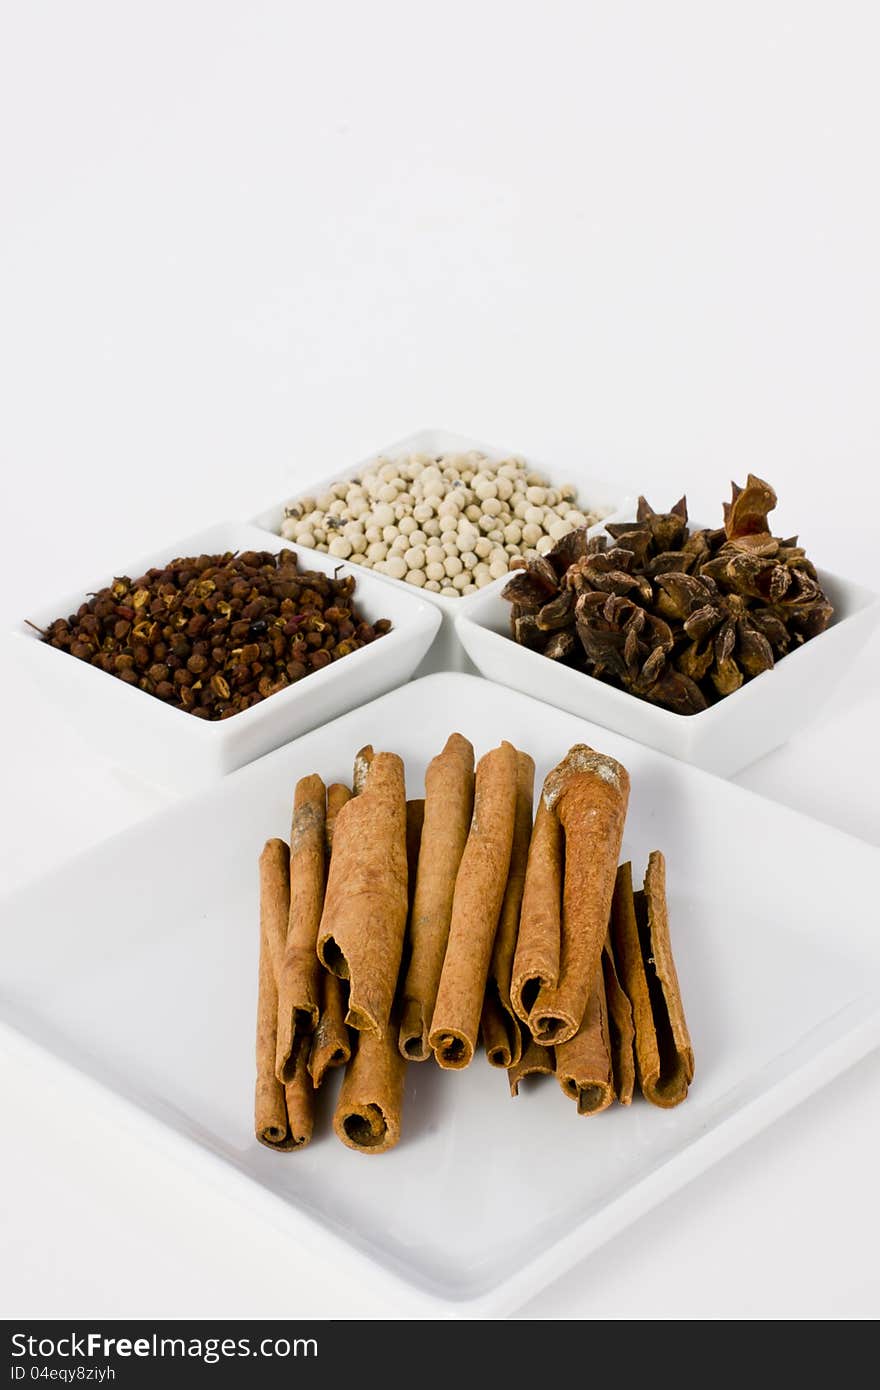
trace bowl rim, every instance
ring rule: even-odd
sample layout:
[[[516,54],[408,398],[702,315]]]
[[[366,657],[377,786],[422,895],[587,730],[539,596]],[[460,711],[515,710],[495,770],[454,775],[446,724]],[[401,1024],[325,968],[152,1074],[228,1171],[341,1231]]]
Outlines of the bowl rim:
[[[733,699],[743,696],[753,688],[761,689],[760,682],[765,677],[771,677],[781,664],[789,662],[813,646],[816,642],[875,610],[880,616],[880,594],[856,582],[817,566],[817,573],[824,589],[826,583],[860,602],[858,608],[838,618],[836,612],[827,628],[778,660],[774,667],[745,682],[740,688],[701,711],[691,714],[682,714],[651,702],[595,677],[588,672],[565,666],[561,668],[573,676],[588,680],[607,695],[612,704],[624,702],[629,710],[640,709],[645,720],[655,720],[658,728],[706,730],[711,724],[722,720]],[[527,658],[546,663],[548,659],[542,654],[517,643],[510,637],[491,628],[473,610],[457,615],[456,628],[461,641],[460,626],[470,625],[488,638],[509,644],[517,654],[513,660]],[[487,600],[501,596],[497,590],[491,593],[488,588],[472,598]],[[737,710],[743,710],[743,699],[737,703]]]
[[[74,679],[108,678],[119,691],[126,691],[150,702],[141,706],[142,714],[152,707],[158,719],[164,720],[169,729],[189,727],[199,731],[196,737],[218,741],[257,723],[270,701],[284,699],[289,705],[302,696],[303,681],[308,681],[308,690],[315,694],[339,677],[340,662],[333,662],[295,683],[224,720],[202,720],[85,662],[72,658],[66,669],[89,674]],[[228,520],[218,522],[153,551],[116,572],[138,574],[161,563],[161,557],[197,553],[212,553],[205,547],[217,536],[216,544],[223,544],[224,534],[242,534],[242,543],[229,547],[237,551],[258,548],[293,551],[306,562],[306,573],[311,557],[317,556],[325,564],[335,558],[289,541],[275,533],[263,531],[246,521]],[[377,641],[393,641],[396,648],[416,634],[423,624],[438,630],[442,618],[435,607],[425,601],[413,586],[406,586],[399,600],[409,612],[392,619],[392,628]],[[69,653],[54,648],[40,638],[38,629],[24,618],[6,632],[9,637],[30,643],[49,654],[49,659],[70,657]],[[73,599],[40,602],[34,607],[37,614],[52,608],[58,615],[71,612],[95,588],[83,586]],[[357,581],[365,578],[368,586],[373,583],[380,592],[385,588],[371,572],[338,559],[333,568],[353,572]],[[376,646],[376,641],[347,655],[344,662],[360,660],[357,668],[346,666],[346,671],[355,679]],[[173,725],[167,723],[170,716],[179,717]],[[264,541],[273,541],[275,546],[263,545]],[[101,688],[108,692],[111,687],[105,683]],[[280,704],[276,703],[271,706],[277,713]],[[108,583],[104,577],[99,586]]]
[[[282,511],[290,503],[337,482],[353,480],[373,461],[386,455],[390,458],[411,452],[465,452],[478,449],[490,458],[518,457],[552,477],[555,469],[540,458],[520,450],[506,448],[441,428],[426,427],[410,433],[372,452],[350,467],[344,466],[265,506],[250,518],[249,523],[270,535],[279,536],[273,529],[268,515]],[[569,476],[586,493],[592,485],[617,499],[611,509],[588,529],[589,536],[600,533],[606,523],[625,519],[624,514],[635,507],[638,495],[627,482],[615,487],[609,480],[570,469]],[[353,561],[358,572],[367,572],[378,580],[402,590],[415,589],[424,599],[454,617],[479,598],[501,586],[508,580],[506,574],[477,593],[454,598],[408,585],[404,581],[374,571]],[[322,555],[329,553],[309,547],[299,547],[305,552]],[[431,440],[444,441],[438,444]]]

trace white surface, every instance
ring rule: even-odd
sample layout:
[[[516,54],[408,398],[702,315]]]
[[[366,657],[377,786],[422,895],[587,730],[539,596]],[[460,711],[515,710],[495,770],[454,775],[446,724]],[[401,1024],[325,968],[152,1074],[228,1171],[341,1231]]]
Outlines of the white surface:
[[[279,534],[286,505],[303,497],[319,495],[336,482],[358,477],[377,456],[396,460],[414,453],[460,453],[477,450],[496,462],[512,455],[524,456],[511,446],[493,445],[446,430],[431,428],[421,430],[374,450],[356,464],[345,463],[322,478],[311,479],[253,517],[253,524]],[[447,670],[473,671],[456,633],[455,620],[480,599],[481,593],[453,598],[422,589],[417,591],[425,600],[436,605],[442,614],[442,626],[419,670],[420,675]],[[570,482],[578,488],[572,504],[599,515],[602,522],[633,515],[636,499],[626,494],[620,487],[592,476],[562,477],[542,461],[528,457],[529,466],[554,484]],[[411,592],[412,585],[377,573],[376,577],[404,592]],[[499,580],[483,589],[482,594],[497,591],[507,580]],[[598,522],[589,534],[601,530]]]
[[[804,724],[818,719],[838,684],[846,680],[880,620],[880,595],[820,570],[819,578],[835,612],[829,628],[779,660],[771,671],[745,683],[740,689],[695,715],[682,715],[644,700],[512,641],[509,602],[503,599],[501,583],[479,595],[455,621],[457,635],[475,667],[484,677],[543,700],[720,776],[730,777],[787,741]]]
[[[5,517],[1,627],[22,618],[35,593],[63,592],[72,576],[108,566],[120,544],[131,555],[306,484],[423,420],[436,420],[644,490],[658,507],[686,488],[694,515],[715,515],[730,482],[752,468],[777,486],[781,531],[797,530],[819,564],[876,589],[875,520],[880,510],[880,209],[873,169],[880,100],[875,70],[880,18],[872,1],[752,0],[724,10],[697,0],[617,5],[450,0],[433,19],[401,0],[320,10],[306,5],[159,2],[146,8],[44,2],[5,8],[0,46],[0,297],[0,473]],[[0,1076],[0,1300],[9,1316],[380,1314],[389,1310],[366,1282],[340,1300],[332,1267],[316,1260],[291,1295],[289,1240],[85,1107],[50,1066],[22,1062]],[[639,1223],[522,1310],[527,1317],[876,1317],[880,1304],[876,1261],[876,1170],[880,1153],[880,1059],[876,1055]],[[4,788],[0,870],[11,887],[163,803],[160,795],[96,765],[11,682],[3,661]],[[830,712],[737,780],[878,844],[880,839],[877,639]]]
[[[77,610],[83,599],[123,573],[132,579],[177,557],[251,550],[275,552],[288,548],[299,556],[299,572],[353,573],[356,581],[353,602],[360,618],[372,623],[389,618],[391,630],[342,660],[336,661],[228,720],[202,721],[42,642],[31,624],[21,621],[12,631],[11,665],[30,674],[37,699],[44,696],[46,717],[70,722],[75,732],[89,744],[93,755],[157,786],[184,793],[206,785],[310,729],[410,679],[435,637],[441,621],[435,607],[422,601],[417,591],[396,587],[395,592],[362,569],[290,543],[244,522],[221,523],[183,539],[162,541],[148,557],[117,555],[111,570],[70,586],[64,597],[28,607],[29,620],[41,629]]]
[[[63,1064],[85,1071],[169,1130],[162,1136],[119,1107],[119,1125],[135,1124],[150,1142],[265,1210],[305,1248],[334,1251],[342,1289],[366,1277],[403,1311],[431,1316],[494,1316],[517,1308],[545,1285],[880,1043],[880,939],[860,908],[873,893],[880,862],[878,850],[596,726],[474,677],[446,673],[409,684],[295,741],[51,874],[4,905],[0,979],[0,1020],[48,1049]],[[504,737],[535,756],[537,787],[572,744],[587,742],[624,762],[632,785],[622,850],[639,882],[652,848],[666,853],[669,908],[677,970],[698,1066],[686,1103],[666,1112],[637,1101],[586,1121],[551,1079],[509,1098],[506,1076],[480,1058],[461,1076],[428,1064],[408,1067],[400,1146],[373,1163],[337,1144],[329,1125],[339,1074],[321,1091],[313,1143],[292,1158],[266,1152],[253,1138],[253,1042],[257,965],[256,861],[263,842],[287,826],[295,781],[318,769],[327,783],[347,780],[360,747],[392,748],[405,759],[408,795],[422,795],[426,765],[445,743],[453,726],[471,739],[479,756]],[[799,888],[802,862],[824,863],[823,878]],[[70,932],[71,907],[88,901],[89,911]],[[162,907],[156,911],[156,866],[162,866]],[[83,1086],[83,1105],[105,1106]],[[731,873],[731,845],[742,872]]]

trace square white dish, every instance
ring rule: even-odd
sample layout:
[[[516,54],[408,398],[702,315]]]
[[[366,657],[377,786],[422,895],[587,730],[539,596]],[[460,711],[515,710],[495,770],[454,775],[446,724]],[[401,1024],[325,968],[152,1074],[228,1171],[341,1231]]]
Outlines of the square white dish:
[[[578,502],[598,509],[604,515],[589,534],[600,531],[604,523],[627,515],[634,509],[635,497],[621,487],[569,469],[564,476],[562,470],[514,450],[502,448],[441,429],[422,429],[375,451],[354,465],[343,465],[332,473],[294,491],[253,518],[253,524],[277,535],[284,519],[286,504],[325,491],[335,483],[356,478],[379,456],[392,461],[413,453],[436,454],[477,450],[494,461],[512,456],[523,457],[530,466],[556,484],[569,481],[578,488]],[[436,605],[442,616],[441,629],[418,673],[422,675],[445,670],[472,670],[455,632],[454,619],[479,598],[504,586],[503,578],[479,593],[454,599],[425,590],[417,590],[425,600]],[[401,590],[411,592],[413,587],[402,581],[376,574],[377,578]],[[364,567],[356,566],[359,573]]]
[[[0,1022],[92,1079],[91,1100],[103,1092],[119,1118],[287,1228],[299,1248],[334,1252],[341,1280],[368,1278],[382,1287],[399,1316],[486,1317],[507,1313],[642,1214],[880,1043],[879,941],[869,914],[880,863],[878,850],[645,747],[488,682],[450,673],[409,684],[281,749],[82,856],[4,903],[0,953]],[[314,1142],[301,1153],[280,1156],[259,1147],[252,1134],[253,1052],[257,954],[257,855],[266,836],[286,833],[294,781],[307,772],[348,780],[354,752],[367,740],[405,756],[409,795],[419,795],[426,764],[454,728],[469,736],[480,753],[505,736],[534,754],[539,779],[572,743],[585,740],[625,762],[633,782],[623,850],[640,873],[653,847],[667,853],[672,941],[696,1058],[696,1078],[686,1103],[670,1112],[637,1101],[591,1119],[581,1117],[550,1077],[509,1100],[505,1075],[478,1058],[465,1073],[441,1072],[430,1063],[409,1066],[401,1143],[392,1153],[372,1158],[344,1149],[329,1132],[330,1103],[320,1109]]]
[[[726,778],[784,743],[818,713],[859,654],[880,618],[880,596],[838,576],[819,570],[819,579],[835,610],[830,627],[777,662],[774,668],[745,683],[740,689],[696,715],[679,715],[516,643],[510,635],[510,604],[501,597],[504,581],[474,596],[466,611],[457,616],[456,625],[461,645],[478,671],[487,678],[592,721],[677,758]]]
[[[319,724],[408,680],[428,649],[440,624],[440,614],[414,590],[394,591],[364,570],[311,550],[305,550],[243,523],[221,523],[81,584],[70,594],[30,610],[25,616],[40,627],[75,611],[87,596],[110,582],[114,574],[136,576],[175,557],[241,550],[296,551],[302,569],[355,574],[355,604],[370,623],[389,617],[393,629],[377,640],[226,720],[201,720],[42,641],[36,631],[23,620],[12,632],[13,649],[56,716],[67,719],[99,754],[157,785],[180,791],[193,791]]]

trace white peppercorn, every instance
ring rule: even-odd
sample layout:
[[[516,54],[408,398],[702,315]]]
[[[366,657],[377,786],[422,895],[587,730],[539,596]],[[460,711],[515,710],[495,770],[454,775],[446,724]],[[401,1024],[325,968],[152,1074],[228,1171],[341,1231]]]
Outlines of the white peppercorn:
[[[357,479],[341,480],[328,486],[319,497],[304,497],[287,504],[278,529],[284,537],[308,548],[318,548],[340,559],[349,559],[419,587],[433,586],[429,592],[463,593],[473,591],[506,572],[512,559],[542,554],[576,527],[592,524],[597,518],[578,505],[572,484],[554,485],[518,457],[491,459],[476,450],[441,455],[413,454],[395,459],[377,457]]]

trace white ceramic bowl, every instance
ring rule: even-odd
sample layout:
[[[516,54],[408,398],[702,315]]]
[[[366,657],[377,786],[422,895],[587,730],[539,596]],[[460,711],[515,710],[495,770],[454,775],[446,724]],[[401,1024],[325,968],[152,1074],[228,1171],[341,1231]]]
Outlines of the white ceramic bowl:
[[[510,635],[510,604],[501,597],[502,585],[478,595],[456,622],[461,644],[482,675],[721,776],[730,776],[784,742],[815,715],[854,660],[880,616],[880,595],[821,570],[818,576],[836,612],[828,629],[781,659],[772,670],[763,673],[703,712],[683,716],[641,699],[516,643]]]
[[[395,590],[362,568],[350,566],[333,557],[296,546],[243,523],[224,523],[158,549],[150,556],[131,561],[77,586],[72,593],[27,612],[26,617],[41,627],[76,610],[87,595],[109,583],[115,573],[136,576],[175,557],[240,550],[297,551],[301,567],[329,574],[342,570],[356,574],[355,603],[370,623],[388,617],[393,628],[373,643],[303,678],[300,682],[221,722],[199,719],[43,642],[24,621],[12,633],[17,653],[41,693],[99,753],[153,783],[181,791],[202,786],[302,734],[406,682],[424,657],[441,623],[440,613],[413,589]]]
[[[313,496],[327,490],[334,483],[357,478],[378,456],[392,460],[414,453],[436,454],[477,450],[493,461],[513,456],[523,458],[534,470],[543,474],[554,484],[570,482],[578,489],[578,504],[601,512],[603,520],[592,530],[599,531],[604,523],[631,514],[635,506],[635,496],[607,482],[574,471],[555,467],[514,450],[504,449],[441,429],[424,429],[377,450],[357,464],[340,467],[330,474],[290,493],[254,517],[253,524],[277,535],[285,516],[285,506],[303,497]],[[484,595],[504,587],[505,578],[476,594],[454,599],[428,591],[416,590],[424,600],[436,606],[442,617],[441,629],[418,673],[422,675],[443,670],[470,670],[469,665],[455,631],[455,617],[469,611]],[[377,573],[376,578],[405,592],[413,593],[413,586]],[[364,566],[355,566],[358,573],[364,573]],[[319,550],[309,554],[322,555]]]

